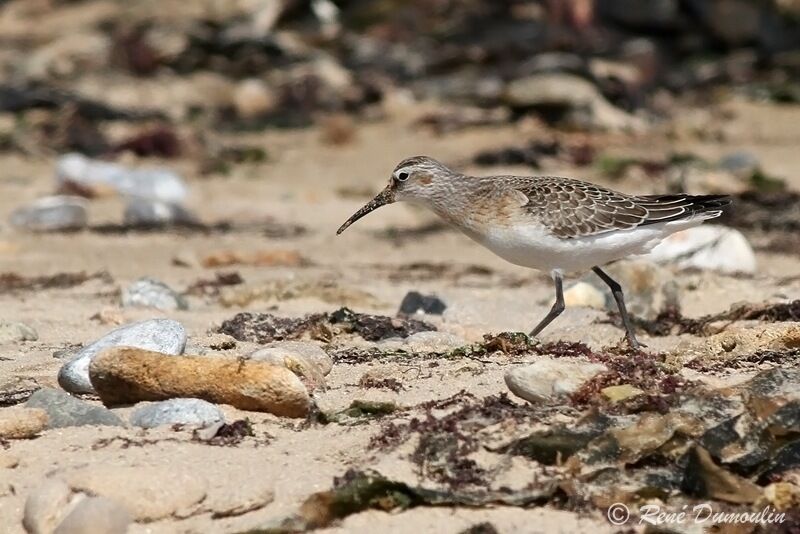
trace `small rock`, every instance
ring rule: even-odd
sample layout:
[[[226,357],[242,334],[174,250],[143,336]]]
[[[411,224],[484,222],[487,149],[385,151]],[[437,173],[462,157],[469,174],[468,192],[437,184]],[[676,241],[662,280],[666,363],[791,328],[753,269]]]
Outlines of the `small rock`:
[[[239,83],[235,89],[233,95],[233,101],[234,107],[238,116],[243,119],[252,119],[261,117],[274,110],[277,103],[277,97],[273,91],[262,81],[258,79],[246,79]]]
[[[629,384],[623,384],[619,385],[611,386],[602,389],[601,392],[607,399],[613,403],[616,403],[626,399],[644,393],[641,389],[635,387]]]
[[[64,472],[59,474],[73,490],[107,498],[118,503],[128,510],[135,520],[141,522],[154,521],[175,515],[187,513],[206,497],[207,483],[195,472],[191,473],[164,465],[158,466],[141,465],[135,466],[125,466],[94,464]]]
[[[440,298],[435,295],[423,295],[416,291],[410,291],[405,296],[400,304],[400,308],[398,313],[408,315],[419,313],[423,313],[436,315],[440,315],[446,310],[446,305]]]
[[[263,411],[286,417],[304,417],[310,409],[310,399],[307,389],[298,377],[288,369],[268,363],[234,358],[219,358],[172,356],[145,350],[127,347],[115,347],[107,350],[94,358],[90,366],[91,381],[105,405],[129,404],[141,401],[151,401],[182,397],[201,398],[210,402],[228,404],[244,410]]]
[[[47,412],[49,418],[47,428],[59,428],[75,426],[95,425],[106,426],[124,426],[123,421],[115,414],[103,406],[96,406],[73,397],[67,393],[57,389],[43,388],[34,393],[26,402],[25,406],[29,408],[40,408]]]
[[[13,469],[20,465],[20,459],[16,456],[11,454],[6,451],[0,449],[0,469]]]
[[[304,385],[311,391],[325,386],[324,370],[330,371],[333,363],[326,353],[324,358],[309,358],[298,352],[286,348],[270,347],[256,350],[247,357],[252,360],[260,361],[287,368],[303,380]]]
[[[759,159],[752,153],[745,151],[737,151],[723,156],[718,163],[719,168],[732,174],[742,181],[749,181],[752,176],[760,167]]]
[[[93,343],[77,352],[73,359],[62,367],[58,376],[59,385],[67,391],[74,393],[91,393],[95,391],[89,379],[89,365],[92,359],[100,352],[109,347],[120,346],[136,347],[172,355],[182,354],[187,338],[184,327],[178,322],[167,319],[152,319],[123,326],[112,331]]]
[[[564,302],[567,307],[588,307],[598,309],[603,309],[607,306],[605,294],[594,286],[586,282],[579,281],[564,291]]]
[[[464,339],[451,333],[432,331],[414,333],[407,337],[403,342],[403,348],[415,353],[445,353],[464,346],[468,344]]]
[[[10,220],[11,225],[22,230],[37,232],[52,232],[83,229],[88,223],[88,218],[85,200],[79,197],[71,196],[51,196],[39,199],[14,211],[11,215]]]
[[[38,334],[33,328],[23,323],[0,321],[0,343],[8,343],[26,341],[34,341],[38,340]]]
[[[50,478],[45,480],[30,493],[25,502],[23,520],[23,527],[31,534],[51,534],[60,522],[68,506],[71,496],[71,491],[68,485],[61,480]]]
[[[627,309],[631,314],[653,320],[662,310],[672,307],[679,308],[678,285],[672,272],[650,261],[637,259],[620,261],[604,267],[604,271],[621,285],[623,289]],[[580,281],[590,284],[605,295],[605,305],[608,310],[617,311],[617,306],[607,285],[595,273],[588,273]]]
[[[779,323],[756,327],[729,328],[722,332],[699,340],[687,340],[680,342],[672,353],[680,361],[684,362],[697,358],[702,362],[710,362],[718,360],[732,360],[742,356],[748,356],[760,351],[782,351],[800,348],[800,324],[788,322],[783,324]]]
[[[130,515],[126,509],[115,502],[104,497],[89,497],[81,500],[56,528],[53,534],[125,534],[131,521]]]
[[[800,509],[800,486],[789,482],[778,482],[766,486],[763,491],[763,498],[772,506],[779,511],[787,511]]]
[[[60,157],[56,165],[56,180],[59,187],[63,190],[80,192],[81,195],[91,197],[102,196],[115,193],[130,197],[136,197],[155,200],[175,204],[183,204],[188,194],[188,189],[180,176],[166,169],[131,169],[119,164],[93,160],[76,152]]]
[[[234,517],[260,509],[274,501],[274,493],[271,487],[272,480],[255,479],[245,484],[239,484],[232,487],[225,487],[224,491],[211,493],[203,503],[204,509],[212,513],[212,518]]]
[[[0,409],[0,439],[27,439],[35,437],[47,427],[48,419],[48,415],[44,410],[35,408],[26,408],[14,406]]]
[[[122,292],[122,303],[123,307],[137,307],[152,308],[164,311],[183,310],[188,309],[188,304],[185,298],[160,281],[145,277],[134,282]]]
[[[133,197],[128,200],[125,208],[123,221],[126,226],[137,227],[142,227],[161,226],[173,224],[197,224],[197,219],[194,215],[181,205],[152,199]]]
[[[641,120],[610,104],[593,84],[585,79],[574,75],[562,73],[540,73],[514,80],[506,87],[505,102],[513,108],[567,108],[570,113],[565,119],[577,125],[606,130],[623,130],[640,131],[644,129],[644,124]]]
[[[737,273],[754,274],[756,270],[756,259],[753,249],[742,233],[734,229],[716,225],[704,225],[685,230],[674,234],[661,241],[645,258],[658,262],[674,262],[681,268],[693,268],[708,269],[724,273]]]
[[[248,355],[249,359],[271,362],[280,365],[286,366],[285,362],[285,358],[301,359],[313,366],[323,375],[329,374],[332,369],[332,360],[328,354],[318,345],[310,342],[292,341],[277,341],[260,348]]]
[[[523,367],[514,367],[506,371],[504,377],[506,384],[511,392],[521,398],[533,403],[545,403],[564,398],[579,389],[582,384],[598,374],[608,370],[605,365],[579,360],[569,360],[563,359],[544,359]]]
[[[224,421],[224,415],[220,409],[213,404],[199,399],[189,398],[180,398],[137,406],[130,417],[131,424],[145,428],[152,428],[163,425],[170,425],[177,424],[204,427]]]

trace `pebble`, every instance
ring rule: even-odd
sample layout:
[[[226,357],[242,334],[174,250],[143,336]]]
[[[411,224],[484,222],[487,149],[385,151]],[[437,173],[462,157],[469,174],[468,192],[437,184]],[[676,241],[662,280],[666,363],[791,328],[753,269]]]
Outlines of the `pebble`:
[[[261,80],[252,78],[244,80],[238,84],[233,93],[233,103],[238,117],[245,119],[251,119],[260,117],[274,110],[277,103],[277,98],[273,91]]]
[[[184,207],[178,204],[145,198],[135,197],[131,197],[128,201],[125,207],[123,223],[127,226],[139,227],[156,226],[174,224],[190,224],[198,222],[196,217]]]
[[[152,428],[164,425],[171,425],[175,424],[205,427],[225,420],[224,415],[218,407],[204,400],[192,398],[181,398],[139,405],[134,410],[130,417],[130,424],[145,428]]]
[[[55,529],[54,534],[125,534],[131,521],[130,515],[126,509],[115,502],[104,497],[88,497],[81,500]]]
[[[755,253],[746,238],[738,230],[718,225],[702,225],[673,234],[662,241],[645,258],[658,262],[672,262],[681,268],[696,268],[731,274],[735,273],[754,274],[757,268]]]
[[[71,393],[94,393],[94,388],[89,378],[89,364],[96,355],[105,349],[116,346],[128,346],[151,350],[173,355],[182,354],[187,340],[185,329],[180,323],[169,319],[152,319],[123,326],[112,331],[93,343],[77,352],[73,359],[62,367],[58,376],[58,381],[62,388]]]
[[[332,366],[330,359],[325,353],[325,360],[316,361],[314,357],[308,357],[300,352],[287,348],[270,347],[256,350],[248,356],[249,359],[283,367],[291,371],[301,379],[309,392],[326,387],[324,368],[329,371]]]
[[[398,313],[407,315],[411,315],[421,313],[436,315],[441,315],[445,310],[447,306],[440,298],[435,295],[424,295],[416,291],[411,291],[406,294],[401,303]]]
[[[601,291],[590,283],[582,281],[579,281],[564,291],[564,300],[566,307],[570,308],[578,306],[599,309],[604,309],[606,306],[606,295]]]
[[[130,197],[138,197],[182,205],[188,194],[188,189],[181,177],[168,169],[131,169],[122,165],[90,159],[79,153],[71,153],[60,157],[56,164],[56,181],[62,189],[77,189],[91,196],[100,196],[115,193]]]
[[[156,352],[128,347],[117,347],[106,350],[91,362],[90,371],[91,379],[102,401],[107,405],[129,404],[147,400],[163,400],[179,397],[201,398],[210,402],[226,404],[245,410],[269,412],[279,416],[302,417],[307,415],[311,406],[308,391],[300,379],[291,371],[283,367],[264,362],[235,358],[213,358],[193,356],[170,356]]]
[[[34,232],[51,232],[77,230],[86,227],[88,223],[88,218],[85,199],[74,196],[50,196],[36,200],[29,204],[16,209],[10,216],[10,224],[19,229]]]
[[[23,323],[0,321],[0,343],[8,343],[26,341],[34,341],[38,340],[38,334],[35,329]]]
[[[48,419],[47,411],[41,409],[13,406],[0,409],[0,439],[27,439],[35,437],[47,427]]]
[[[604,267],[604,271],[622,286],[627,309],[631,314],[649,319],[653,319],[664,309],[671,307],[679,307],[678,285],[674,275],[670,270],[646,259],[623,260]],[[617,311],[617,306],[607,286],[596,274],[589,272],[580,281],[591,285],[605,295],[605,306],[607,310]]]
[[[185,298],[176,292],[164,283],[157,280],[145,277],[134,282],[123,290],[121,298],[123,307],[130,308],[140,307],[141,308],[151,308],[165,311],[184,310],[188,309],[188,304]]]
[[[505,94],[505,102],[513,108],[523,108],[543,106],[567,106],[574,114],[573,122],[588,123],[581,125],[604,130],[621,130],[640,131],[644,129],[644,123],[639,119],[614,106],[605,99],[595,85],[585,79],[575,75],[562,73],[540,73],[514,80],[508,84]],[[585,118],[579,115],[586,113]]]
[[[60,522],[71,499],[72,493],[68,485],[62,480],[55,478],[48,478],[36,487],[28,496],[25,502],[22,523],[26,531],[31,534],[51,534]]]
[[[225,487],[223,491],[217,491],[210,493],[203,503],[204,510],[211,512],[213,518],[232,517],[242,515],[262,508],[272,502],[275,496],[271,486],[272,480],[254,479],[245,484],[238,484],[234,486]]]
[[[761,351],[784,351],[800,348],[800,324],[789,322],[753,327],[731,327],[722,332],[708,337],[688,339],[680,342],[671,354],[683,363],[698,357],[703,362],[709,362],[717,360],[731,360],[744,356],[748,356]]]
[[[295,359],[300,359],[315,367],[323,375],[329,374],[333,365],[332,360],[328,354],[318,345],[313,343],[298,341],[281,341],[269,343],[265,346],[254,351],[248,357],[254,360],[266,361],[275,363],[279,365],[285,365],[285,358],[289,357]]]
[[[146,522],[155,521],[176,515],[185,515],[207,496],[207,482],[195,472],[191,473],[165,465],[157,466],[144,465],[126,466],[99,464],[93,464],[67,471],[59,474],[73,490],[108,498],[126,508],[137,522]]]
[[[40,408],[47,412],[49,418],[47,428],[58,428],[89,425],[110,426],[124,426],[123,421],[115,414],[103,406],[96,406],[76,398],[65,392],[57,389],[44,388],[37,391],[26,401],[25,406],[29,408]]]
[[[744,151],[737,151],[726,155],[721,158],[717,165],[720,169],[724,170],[732,174],[742,181],[748,182],[754,173],[759,170],[760,166],[759,158],[750,152]]]
[[[602,389],[601,392],[607,399],[613,403],[616,403],[631,397],[644,393],[644,391],[629,384],[622,384],[620,385],[610,386]]]
[[[578,360],[561,359],[543,359],[529,365],[513,367],[506,371],[504,377],[507,386],[512,393],[519,397],[532,403],[546,403],[564,398],[578,390],[583,383],[600,373],[608,371],[605,365]]]
[[[445,353],[464,346],[468,344],[465,339],[450,333],[434,331],[428,331],[412,334],[403,340],[404,349],[416,353]]]

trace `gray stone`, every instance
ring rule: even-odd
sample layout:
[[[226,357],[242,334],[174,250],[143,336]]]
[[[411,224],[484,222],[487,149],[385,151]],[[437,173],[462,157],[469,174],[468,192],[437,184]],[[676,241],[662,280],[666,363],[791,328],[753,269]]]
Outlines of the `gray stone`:
[[[10,322],[0,321],[0,343],[5,343],[25,341],[34,341],[38,340],[38,334],[33,328],[23,323],[15,322]]]
[[[54,534],[124,534],[128,531],[128,527],[132,520],[131,516],[125,508],[114,501],[104,497],[87,497],[80,501],[55,529]]]
[[[95,406],[86,402],[73,397],[64,391],[46,388],[35,392],[27,401],[24,406],[44,409],[48,415],[48,428],[57,428],[90,425],[113,426],[124,426],[123,421],[115,414],[103,406]]]
[[[31,534],[51,534],[59,523],[70,501],[71,491],[66,483],[58,479],[46,479],[29,494],[25,503],[22,523],[25,530]]]
[[[85,199],[73,196],[52,196],[39,199],[25,206],[16,209],[10,216],[10,224],[19,229],[34,232],[45,232],[75,230],[83,228],[88,224],[88,218]]]
[[[132,169],[118,164],[94,160],[77,153],[71,153],[60,157],[56,165],[56,181],[61,188],[76,187],[96,195],[113,192],[129,197],[136,197],[163,201],[168,203],[179,204],[183,203],[188,193],[187,187],[181,177],[168,169]]]
[[[529,365],[509,368],[505,373],[504,379],[510,391],[519,397],[533,403],[545,403],[560,400],[577,391],[583,383],[602,372],[607,371],[606,365],[581,360],[560,359],[543,359]]]
[[[286,365],[286,360],[287,356],[291,360],[301,360],[314,367],[323,375],[327,375],[332,370],[332,361],[329,355],[318,345],[310,342],[294,341],[280,341],[270,343],[263,347],[256,350],[248,355],[248,358],[255,360],[268,361],[282,366]]]
[[[123,326],[112,331],[93,343],[78,351],[72,360],[63,366],[59,372],[58,381],[62,388],[72,393],[95,393],[89,378],[89,364],[94,357],[107,348],[123,346],[134,347],[172,355],[182,354],[186,344],[187,336],[184,327],[172,319],[152,319]]]
[[[121,299],[123,307],[139,307],[152,308],[165,311],[179,310],[184,310],[189,307],[185,298],[160,281],[145,277],[134,282],[123,291]]]
[[[131,197],[126,205],[124,213],[124,224],[130,226],[156,226],[174,224],[188,224],[197,223],[197,219],[194,215],[181,205],[157,200],[135,197]]]
[[[188,398],[180,398],[157,402],[138,405],[129,418],[132,425],[147,428],[153,428],[158,426],[178,424],[204,427],[224,421],[224,414],[216,405],[200,399]]]
[[[760,163],[757,156],[749,152],[740,150],[723,156],[719,161],[717,167],[732,174],[741,180],[745,181],[749,181],[754,173],[760,169]]]

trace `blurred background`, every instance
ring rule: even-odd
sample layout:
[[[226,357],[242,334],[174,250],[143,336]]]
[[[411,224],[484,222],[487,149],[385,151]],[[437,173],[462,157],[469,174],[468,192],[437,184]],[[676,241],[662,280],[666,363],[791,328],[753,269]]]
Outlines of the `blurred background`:
[[[686,376],[721,388],[764,369],[797,367],[800,284],[800,0],[0,0],[0,406],[21,404],[39,389],[57,389],[55,406],[92,391],[85,349],[124,324],[130,340],[152,335],[175,342],[186,355],[253,359],[266,342],[302,339],[301,345],[327,362],[327,386],[312,391],[321,411],[344,410],[358,398],[398,403],[401,418],[418,417],[431,450],[414,455],[373,448],[381,419],[352,426],[299,422],[224,406],[228,419],[251,422],[257,436],[240,447],[211,447],[169,425],[144,437],[139,427],[72,427],[13,444],[13,461],[0,446],[0,523],[20,532],[25,500],[50,473],[70,466],[128,465],[108,487],[154,464],[125,496],[158,502],[146,488],[164,488],[179,496],[194,492],[183,480],[205,476],[229,507],[187,519],[180,514],[137,525],[131,532],[244,532],[297,508],[309,495],[367,466],[414,481],[435,482],[451,467],[459,480],[526,488],[557,467],[492,452],[503,472],[477,466],[453,439],[478,436],[476,420],[503,438],[520,423],[574,421],[585,405],[527,410],[507,396],[507,371],[523,369],[532,383],[552,376],[518,364],[540,362],[542,353],[495,345],[490,333],[530,330],[552,305],[552,282],[546,275],[508,264],[423,211],[399,204],[381,208],[337,238],[337,227],[385,185],[397,161],[423,153],[467,174],[564,174],[630,193],[724,193],[734,198],[726,215],[673,240],[649,258],[612,265],[608,271],[621,283],[651,358],[605,351],[621,340],[613,299],[597,276],[569,276],[566,310],[541,337],[572,356],[600,350],[619,384],[633,386],[631,414],[649,409],[653,391],[674,402],[685,391],[660,371],[660,356],[687,360]],[[590,502],[585,495],[557,495],[555,508],[422,508],[410,514],[361,515],[364,533],[391,522],[399,531],[432,532],[451,521],[452,533],[489,518],[511,533],[542,524],[541,530],[612,532],[603,510],[629,487],[643,495],[677,496],[681,478],[657,470],[677,459],[636,459],[613,478],[592,479],[608,495]],[[773,428],[780,444],[796,434],[797,421],[747,423],[736,399],[722,420],[715,401],[696,419],[722,430],[717,442],[740,474],[769,457],[753,444]],[[714,487],[733,503],[755,502],[753,483],[729,490],[733,475],[684,464],[703,498]],[[797,373],[772,388],[755,387],[758,410],[771,414],[797,389]],[[390,326],[370,337],[313,326],[336,317]],[[721,323],[724,329],[740,319],[753,319],[723,340],[691,325]],[[465,426],[431,415],[458,402]],[[798,499],[795,452],[768,462],[794,465],[793,499]],[[266,483],[274,495],[240,507]],[[174,328],[152,323],[131,323],[165,317],[181,323]],[[646,473],[659,491],[629,481]],[[461,348],[476,342],[487,347],[471,356]],[[607,407],[596,382],[590,399]],[[425,321],[421,337],[402,330]],[[178,465],[192,475],[186,479],[169,474]],[[711,483],[695,478],[704,469]]]

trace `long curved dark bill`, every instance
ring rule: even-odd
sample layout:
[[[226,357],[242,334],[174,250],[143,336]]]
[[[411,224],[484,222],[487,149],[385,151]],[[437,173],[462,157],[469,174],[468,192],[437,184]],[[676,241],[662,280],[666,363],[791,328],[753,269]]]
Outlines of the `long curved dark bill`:
[[[382,206],[393,203],[395,201],[394,192],[390,187],[387,187],[368,203],[351,216],[337,231],[337,236],[345,230],[356,221]]]

